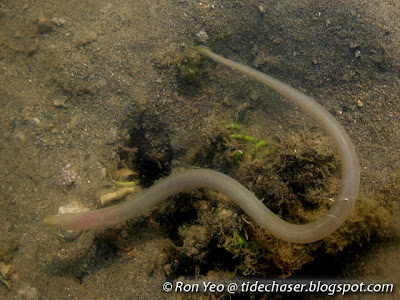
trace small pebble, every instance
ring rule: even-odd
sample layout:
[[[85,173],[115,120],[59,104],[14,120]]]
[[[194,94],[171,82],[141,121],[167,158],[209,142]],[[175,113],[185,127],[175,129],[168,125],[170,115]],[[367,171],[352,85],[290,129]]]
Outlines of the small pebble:
[[[90,31],[82,33],[79,37],[78,35],[76,42],[77,46],[84,46],[94,42],[97,40],[98,36],[95,32]]]
[[[100,171],[101,175],[102,178],[106,178],[107,174],[107,172],[106,168],[102,167]]]
[[[117,143],[118,141],[118,133],[116,129],[112,129],[110,132],[110,133],[107,139],[106,140],[106,144],[109,145],[113,145]]]
[[[41,124],[41,122],[38,118],[34,117],[29,117],[25,119],[27,122],[37,126]]]
[[[124,168],[116,171],[116,175],[117,179],[125,180],[131,177],[133,177],[137,175],[137,173],[132,170],[127,168]]]
[[[254,90],[250,92],[249,97],[252,101],[256,101],[260,99],[263,95],[259,91],[255,90]]]
[[[371,54],[371,59],[376,63],[380,64],[384,62],[385,59],[383,55],[381,54],[373,54],[372,56]]]
[[[62,18],[60,18],[54,17],[49,20],[55,25],[59,27],[61,27],[65,25],[65,20]]]
[[[58,97],[54,99],[53,100],[53,104],[54,106],[63,108],[67,108],[66,101],[67,103],[67,98],[65,97]]]
[[[173,136],[170,140],[170,145],[172,152],[176,154],[176,153],[180,153],[184,148],[181,142],[178,138],[174,137]]]
[[[209,39],[209,37],[206,31],[202,30],[197,33],[196,32],[196,37],[198,41],[202,43],[206,43]]]
[[[354,42],[350,42],[349,47],[351,50],[355,50],[361,47],[360,46],[358,43]]]
[[[77,173],[74,170],[66,168],[67,169],[63,169],[59,177],[63,185],[67,186],[67,187],[72,185],[76,183],[78,181],[79,177]]]
[[[97,83],[98,87],[99,87],[101,88],[106,86],[108,82],[107,83],[107,79],[103,78],[101,78]]]
[[[48,19],[44,17],[40,17],[38,20],[38,33],[42,34],[45,33],[50,32],[53,28],[53,23]]]

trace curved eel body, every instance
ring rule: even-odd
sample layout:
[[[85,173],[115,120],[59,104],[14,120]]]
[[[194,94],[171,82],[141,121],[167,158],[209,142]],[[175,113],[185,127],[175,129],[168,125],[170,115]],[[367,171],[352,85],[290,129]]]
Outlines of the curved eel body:
[[[94,228],[111,226],[141,214],[145,211],[176,193],[191,189],[203,187],[221,192],[243,209],[253,220],[257,224],[278,238],[291,242],[302,243],[311,243],[319,240],[329,235],[340,227],[352,211],[359,189],[360,175],[358,159],[353,145],[349,137],[343,128],[333,117],[330,113],[311,98],[282,82],[274,78],[245,65],[226,59],[212,52],[204,46],[197,46],[197,51],[217,62],[229,67],[255,79],[273,89],[299,106],[307,113],[316,120],[319,125],[324,129],[334,142],[341,160],[341,187],[335,203],[325,216],[314,222],[302,225],[296,225],[283,220],[272,212],[250,191],[234,179],[222,173],[207,169],[197,169],[185,171],[168,177],[159,181],[151,187],[140,194],[130,198],[123,203],[112,207],[79,213],[54,215],[45,218],[44,223],[50,226],[54,226],[68,230],[82,230]]]

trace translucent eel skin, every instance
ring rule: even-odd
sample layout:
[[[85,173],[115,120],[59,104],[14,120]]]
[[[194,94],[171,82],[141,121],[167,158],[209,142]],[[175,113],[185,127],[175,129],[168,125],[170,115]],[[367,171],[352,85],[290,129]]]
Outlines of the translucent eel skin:
[[[273,213],[251,192],[234,179],[222,173],[207,169],[197,169],[185,171],[161,180],[139,195],[132,197],[125,202],[113,207],[86,212],[71,214],[56,215],[45,218],[44,223],[48,225],[70,230],[80,230],[111,226],[141,214],[145,211],[176,193],[191,189],[203,187],[221,192],[243,209],[258,225],[277,237],[284,240],[297,243],[311,243],[319,240],[329,235],[341,226],[352,211],[358,193],[360,177],[358,159],[353,144],[345,131],[329,112],[309,97],[276,79],[242,64],[226,59],[212,52],[204,46],[197,46],[197,51],[217,62],[229,67],[255,79],[273,89],[299,106],[307,113],[312,116],[333,140],[340,156],[342,177],[340,192],[334,204],[327,214],[322,217],[317,221],[302,225],[288,223]]]

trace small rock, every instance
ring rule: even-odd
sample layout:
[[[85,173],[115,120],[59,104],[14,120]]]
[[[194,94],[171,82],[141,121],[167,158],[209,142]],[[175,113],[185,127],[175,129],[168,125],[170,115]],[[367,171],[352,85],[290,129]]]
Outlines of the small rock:
[[[89,31],[82,34],[82,35],[78,37],[76,42],[77,44],[77,46],[84,46],[94,42],[97,40],[98,36],[95,32]]]
[[[198,41],[202,43],[206,43],[209,39],[209,37],[206,31],[202,30],[197,33],[196,32],[196,37]]]
[[[40,119],[39,119],[36,117],[29,117],[24,120],[33,125],[39,126],[41,123]]]
[[[61,27],[65,25],[65,20],[62,18],[60,18],[54,17],[49,20],[55,25],[59,27]]]
[[[97,82],[97,86],[101,88],[106,86],[108,82],[107,83],[107,79],[103,78],[102,78]]]
[[[76,183],[78,181],[79,177],[79,176],[74,170],[70,169],[66,168],[68,169],[63,169],[59,177],[63,185],[67,186],[67,187],[72,185]]]
[[[107,174],[107,172],[106,168],[102,167],[104,168],[101,168],[100,173],[101,173],[101,177],[104,178],[106,178]]]
[[[181,153],[184,149],[184,145],[182,144],[182,140],[176,137],[172,137],[170,140],[170,145],[172,152],[176,154]]]
[[[384,62],[385,59],[383,55],[381,54],[373,54],[372,56],[371,54],[371,59],[376,63],[380,64]]]
[[[133,177],[137,176],[137,173],[132,170],[127,168],[124,168],[116,171],[116,175],[117,179],[125,180],[131,177]]]
[[[78,115],[74,116],[71,119],[70,124],[71,128],[72,128],[76,127],[82,123],[82,118]]]
[[[43,34],[49,32],[53,29],[53,24],[49,19],[44,17],[40,17],[38,20],[38,33]]]
[[[327,28],[330,27],[331,23],[331,22],[328,18],[325,22],[325,24]]]
[[[350,42],[349,47],[351,50],[355,50],[360,48],[360,45],[358,43],[354,42]]]
[[[252,101],[256,101],[262,97],[263,95],[258,91],[251,91],[249,95],[249,97]]]
[[[68,99],[65,97],[58,97],[54,99],[53,100],[53,105],[57,107],[67,108],[68,106],[67,107],[66,103]]]
[[[118,141],[118,133],[116,129],[112,129],[109,136],[108,137],[106,141],[106,144],[109,145],[113,145],[117,143]]]

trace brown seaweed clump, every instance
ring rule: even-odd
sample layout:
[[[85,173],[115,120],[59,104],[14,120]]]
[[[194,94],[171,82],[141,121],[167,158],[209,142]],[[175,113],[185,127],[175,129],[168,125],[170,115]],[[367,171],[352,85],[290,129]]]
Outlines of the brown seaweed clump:
[[[271,276],[287,277],[311,262],[322,257],[336,255],[349,246],[366,244],[372,236],[387,226],[391,216],[391,209],[385,207],[388,198],[381,192],[362,193],[358,200],[353,214],[339,230],[324,240],[310,244],[296,244],[283,241],[272,236],[252,222],[244,213],[221,194],[208,190],[202,190],[174,196],[174,206],[169,203],[162,206],[161,212],[156,213],[156,217],[163,226],[169,226],[169,230],[177,246],[175,261],[171,272],[177,274],[205,275],[221,272],[231,272],[234,276],[253,275],[266,277]],[[339,189],[340,165],[328,138],[316,136],[306,132],[296,136],[290,136],[280,139],[263,138],[263,147],[254,147],[259,138],[236,139],[232,131],[219,126],[209,130],[201,147],[190,154],[185,162],[189,166],[198,166],[218,170],[231,176],[253,191],[272,211],[287,221],[300,224],[316,220],[329,209]]]

